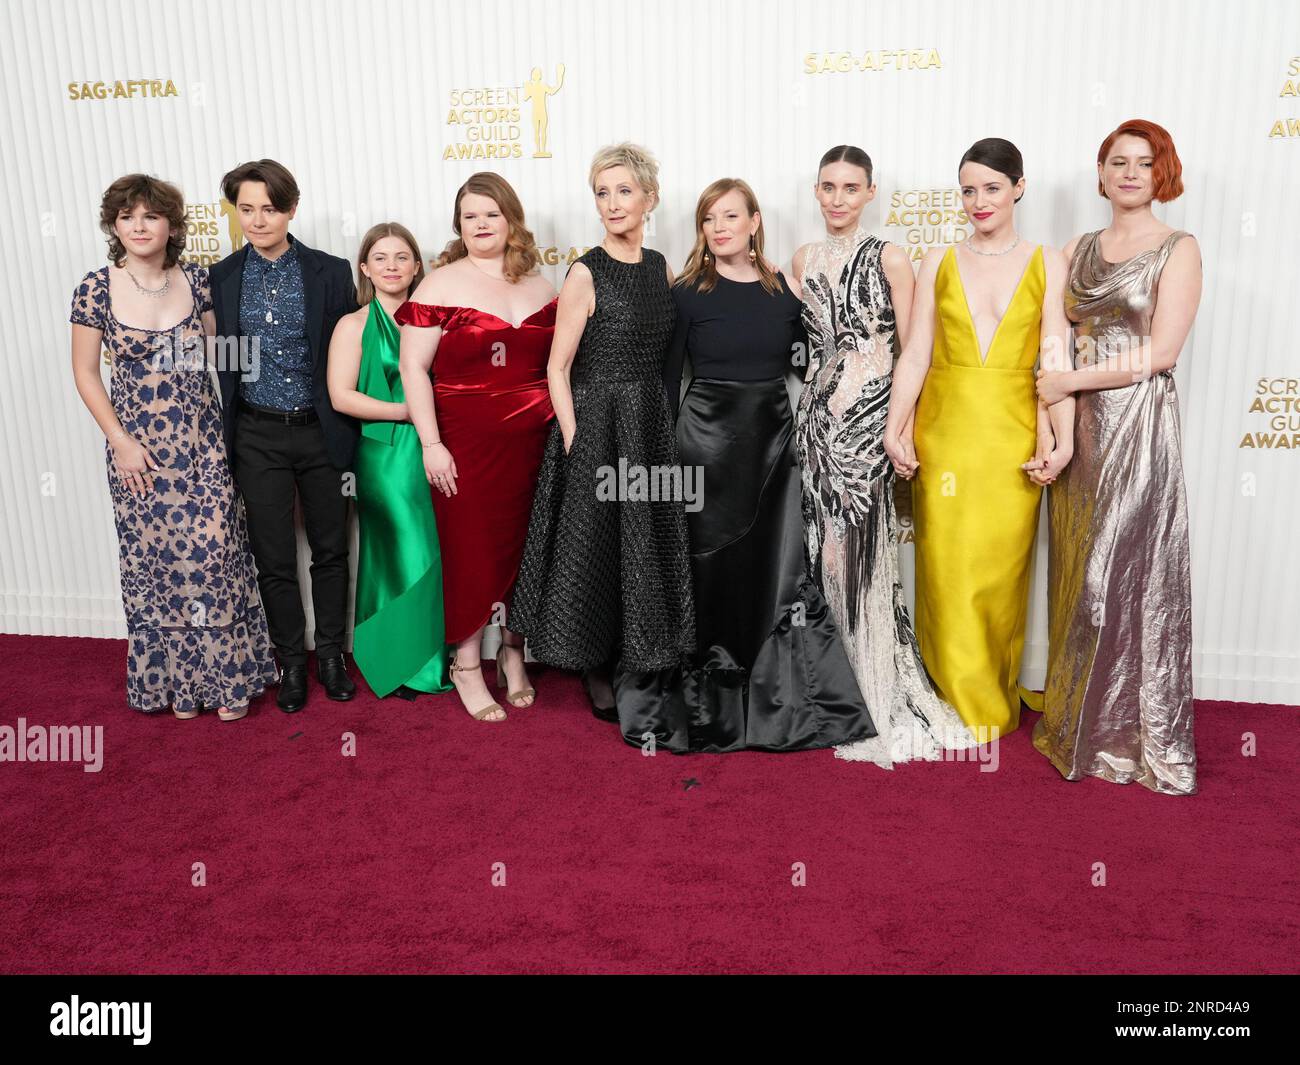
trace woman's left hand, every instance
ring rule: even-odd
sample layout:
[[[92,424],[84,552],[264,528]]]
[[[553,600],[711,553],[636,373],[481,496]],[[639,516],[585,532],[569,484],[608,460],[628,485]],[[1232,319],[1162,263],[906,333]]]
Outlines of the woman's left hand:
[[[1073,389],[1069,387],[1069,373],[1065,371],[1052,371],[1040,369],[1037,374],[1036,390],[1039,397],[1045,403],[1050,406],[1059,402],[1073,394]]]

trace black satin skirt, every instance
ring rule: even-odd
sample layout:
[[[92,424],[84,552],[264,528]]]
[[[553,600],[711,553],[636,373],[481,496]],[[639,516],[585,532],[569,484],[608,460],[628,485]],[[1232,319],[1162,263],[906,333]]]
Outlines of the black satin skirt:
[[[719,753],[739,750],[788,751],[824,748],[877,735],[824,597],[809,574],[803,536],[800,472],[794,445],[792,416],[784,379],[741,381],[696,378],[691,384],[678,417],[677,432],[682,465],[703,467],[700,507],[687,500],[698,648],[688,666],[651,673],[616,672],[614,682],[618,720],[626,742],[639,746],[655,745],[675,753]]]

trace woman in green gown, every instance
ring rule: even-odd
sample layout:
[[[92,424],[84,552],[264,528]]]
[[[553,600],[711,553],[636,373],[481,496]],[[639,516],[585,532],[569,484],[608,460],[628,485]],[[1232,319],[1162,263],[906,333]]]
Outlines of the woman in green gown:
[[[359,531],[353,658],[370,687],[380,698],[394,693],[409,699],[420,693],[450,692],[448,650],[444,640],[442,570],[437,529],[418,436],[408,420],[399,367],[399,330],[392,316],[420,282],[424,272],[419,246],[407,228],[391,222],[375,225],[365,235],[358,256],[360,310],[341,318],[330,343],[327,378],[331,402],[337,411],[358,418],[362,425],[354,462]]]

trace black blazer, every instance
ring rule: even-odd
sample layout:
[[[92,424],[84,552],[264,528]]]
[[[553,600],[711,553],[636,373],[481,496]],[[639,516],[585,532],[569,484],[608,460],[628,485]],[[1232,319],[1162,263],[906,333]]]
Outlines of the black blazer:
[[[357,309],[357,296],[350,265],[345,259],[312,249],[290,235],[300,259],[304,284],[308,342],[312,361],[313,405],[320,422],[329,459],[338,470],[351,466],[359,430],[356,420],[333,410],[326,385],[327,356],[333,329],[341,317]],[[240,337],[239,310],[244,267],[249,250],[247,245],[211,266],[209,273],[218,337]],[[226,448],[233,469],[235,423],[240,401],[239,386],[241,375],[238,365],[218,367]]]

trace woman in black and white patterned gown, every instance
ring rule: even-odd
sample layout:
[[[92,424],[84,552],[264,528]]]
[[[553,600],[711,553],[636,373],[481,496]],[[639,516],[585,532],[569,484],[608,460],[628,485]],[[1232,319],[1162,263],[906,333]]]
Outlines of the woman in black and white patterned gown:
[[[837,757],[890,767],[897,762],[940,759],[942,750],[968,748],[976,742],[954,710],[936,695],[922,665],[900,583],[892,467],[882,445],[898,332],[906,332],[913,285],[912,263],[904,251],[864,232],[858,219],[873,195],[870,158],[858,148],[840,145],[826,153],[819,167],[816,192],[827,227],[827,238],[799,249],[792,264],[804,304],[803,319],[809,338],[809,365],[796,416],[796,440],[802,469],[804,521],[812,570],[832,611],[863,696],[879,735],[835,749]]]

